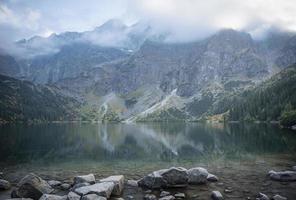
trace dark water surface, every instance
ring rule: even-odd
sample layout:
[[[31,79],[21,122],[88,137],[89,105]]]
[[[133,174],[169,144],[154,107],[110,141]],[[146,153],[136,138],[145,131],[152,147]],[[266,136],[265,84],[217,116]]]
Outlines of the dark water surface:
[[[289,130],[280,129],[277,125],[257,124],[232,124],[228,125],[218,124],[182,123],[156,123],[134,124],[97,124],[68,123],[64,124],[49,124],[27,125],[23,124],[5,125],[0,126],[0,166],[12,166],[25,163],[30,164],[48,164],[53,165],[56,163],[60,164],[69,162],[75,164],[122,162],[130,163],[155,163],[159,162],[166,163],[198,162],[209,163],[219,160],[223,162],[244,160],[259,156],[279,155],[284,154],[296,155],[296,133]]]
[[[233,193],[224,193],[226,199],[245,199],[249,197],[254,200],[260,191],[270,195],[279,193],[291,199],[296,198],[296,182],[288,183],[273,182],[266,175],[269,170],[285,170],[296,164],[296,133],[290,130],[279,129],[278,125],[264,124],[227,124],[174,123],[104,124],[61,123],[59,124],[44,124],[32,125],[18,124],[0,125],[0,172],[4,172],[4,177],[15,184],[29,172],[34,172],[47,180],[52,179],[71,182],[74,175],[93,173],[99,178],[117,174],[124,174],[126,178],[137,179],[152,171],[173,166],[182,166],[187,168],[199,166],[205,167],[212,173],[216,174],[220,179],[218,183],[212,183],[201,186],[192,186],[180,192],[186,193],[187,199],[209,199],[211,191],[216,190],[223,191],[227,188],[232,188]],[[126,188],[123,197],[132,194],[138,199],[142,199],[145,192],[141,190],[130,189]],[[10,192],[0,192],[0,199],[9,198]]]

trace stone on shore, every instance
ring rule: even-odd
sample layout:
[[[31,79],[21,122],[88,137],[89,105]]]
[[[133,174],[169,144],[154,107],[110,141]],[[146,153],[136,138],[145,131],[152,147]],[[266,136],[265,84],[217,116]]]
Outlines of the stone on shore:
[[[164,197],[158,199],[160,200],[175,200],[175,197],[171,195],[167,196]]]
[[[188,178],[188,183],[191,184],[201,184],[206,183],[208,175],[209,175],[208,171],[206,169],[199,167],[195,167],[197,168],[192,168],[188,170],[187,169],[188,176],[189,180]]]
[[[128,180],[127,183],[128,186],[134,187],[138,187],[138,181],[134,180]]]
[[[7,190],[11,188],[11,186],[10,182],[7,181],[3,179],[0,179],[0,190]]]
[[[66,196],[62,196],[47,194],[43,194],[39,200],[67,200],[67,196],[65,195]]]
[[[93,174],[90,174],[86,175],[78,176],[74,177],[74,184],[82,183],[86,183],[85,182],[90,184],[94,184],[95,182],[95,176]]]
[[[279,195],[275,195],[275,197],[274,195],[272,199],[275,200],[287,200],[287,198]]]
[[[161,171],[163,170],[158,170],[160,171],[155,171],[152,173],[145,176],[141,179],[138,181],[138,185],[142,187],[145,187],[153,189],[157,189],[161,188],[166,187],[166,183],[161,175]]]
[[[32,173],[31,173],[27,175],[17,184],[17,188],[15,191],[13,195],[24,198],[31,198],[35,200],[37,200],[44,194],[48,194],[52,192],[53,190],[51,186],[44,180],[38,176]]]
[[[168,187],[183,187],[187,185],[188,180],[188,176],[187,171],[185,168],[179,167],[172,167],[168,169],[161,172],[161,175],[165,181]]]
[[[96,194],[89,194],[84,196],[80,199],[83,200],[108,200],[104,197],[100,196]]]
[[[112,193],[112,195],[117,195],[117,196],[121,194],[124,188],[124,176],[122,175],[119,175],[115,176],[110,176],[106,178],[100,180],[100,182],[112,182],[114,183],[114,187]]]
[[[180,199],[184,199],[185,198],[185,194],[183,193],[177,193],[173,196],[175,196],[175,198]]]
[[[144,196],[144,200],[157,200],[157,197],[153,194],[147,194]]]
[[[69,192],[67,196],[68,198],[68,200],[80,200],[81,196],[77,194],[74,192]]]
[[[50,180],[49,182],[48,180],[48,183],[50,186],[54,188],[60,186],[62,183],[59,181],[54,180]]]
[[[281,181],[296,181],[296,171],[282,171],[278,172],[271,170],[273,171],[269,171],[269,176],[272,180]]]
[[[73,191],[82,196],[89,194],[96,194],[104,197],[109,198],[112,192],[114,187],[114,183],[112,182],[104,182],[102,183],[97,183],[93,185],[86,186],[75,189],[75,190]]]
[[[212,182],[216,182],[220,179],[215,175],[211,174],[208,174],[207,179],[207,181]]]
[[[223,200],[223,198],[222,194],[218,191],[213,191],[211,195],[211,198],[214,200]]]
[[[164,191],[163,190],[160,194],[160,198],[161,197],[169,196],[170,194],[170,192]]]
[[[70,189],[71,187],[71,185],[67,183],[64,183],[60,185],[60,189],[65,191]]]
[[[259,198],[256,199],[261,200],[270,200],[270,198],[266,195],[262,193],[259,193]]]
[[[91,184],[84,182],[86,183],[79,183],[74,185],[70,190],[73,191],[78,188],[86,186],[89,186]]]

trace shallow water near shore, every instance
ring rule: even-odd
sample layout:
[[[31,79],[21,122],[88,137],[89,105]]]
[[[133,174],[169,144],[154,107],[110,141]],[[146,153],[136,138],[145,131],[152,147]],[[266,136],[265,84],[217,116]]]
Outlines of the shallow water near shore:
[[[94,173],[98,179],[111,175],[122,174],[128,179],[138,179],[154,170],[176,166],[190,167],[203,166],[220,178],[219,182],[200,186],[191,186],[186,189],[175,190],[171,192],[181,191],[187,194],[188,199],[209,199],[210,192],[215,189],[219,190],[223,193],[226,188],[231,188],[232,193],[224,194],[227,199],[245,199],[249,197],[254,198],[259,191],[271,195],[277,193],[281,194],[291,199],[296,198],[296,182],[284,183],[271,181],[266,175],[269,170],[285,170],[296,164],[296,133],[290,130],[280,129],[278,125],[266,124],[226,124],[178,123],[157,123],[117,124],[111,123],[101,124],[66,123],[60,124],[39,124],[35,125],[17,124],[0,125],[0,171],[4,172],[4,177],[13,183],[17,183],[26,173],[33,172],[48,180],[52,179],[64,181],[70,181],[73,176],[90,173]],[[133,195],[140,200],[145,192],[140,189],[127,188],[122,196]],[[8,193],[0,193],[0,199],[6,197]]]

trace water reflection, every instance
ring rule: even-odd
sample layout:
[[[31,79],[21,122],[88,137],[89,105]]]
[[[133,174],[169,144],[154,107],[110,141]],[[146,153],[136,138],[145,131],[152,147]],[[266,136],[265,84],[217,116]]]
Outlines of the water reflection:
[[[146,123],[144,124],[51,124],[29,125],[17,124],[19,125],[6,125],[0,127],[0,163],[13,163],[26,162],[34,160],[54,161],[88,159],[96,161],[119,160],[153,160],[170,161],[176,159],[186,159],[195,160],[213,157],[223,157],[223,159],[233,159],[243,157],[247,155],[290,153],[292,154],[296,152],[296,140],[295,133],[288,130],[279,129],[276,125],[258,124],[234,124],[230,125],[216,124],[178,123]]]

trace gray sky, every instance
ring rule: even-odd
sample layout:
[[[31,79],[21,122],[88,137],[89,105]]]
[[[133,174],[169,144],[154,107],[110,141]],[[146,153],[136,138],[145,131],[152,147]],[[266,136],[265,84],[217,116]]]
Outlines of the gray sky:
[[[278,27],[282,29],[296,31],[296,0],[186,0],[79,0],[0,0],[0,41],[2,45],[9,42],[30,37],[35,35],[48,36],[53,32],[58,33],[66,31],[81,31],[90,30],[99,25],[112,18],[118,18],[129,24],[133,23],[139,20],[149,22],[156,31],[168,31],[173,33],[172,40],[179,41],[197,39],[208,35],[221,28],[231,28],[248,31],[255,37],[261,37],[270,27]]]

